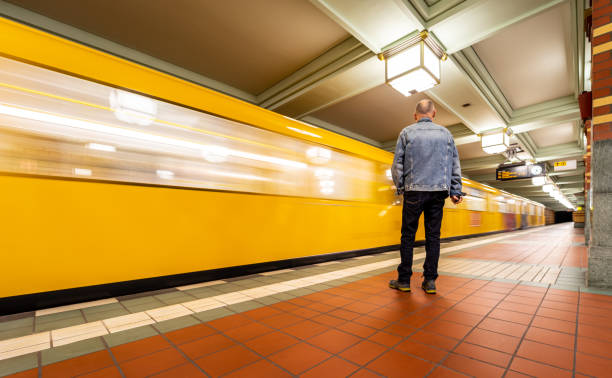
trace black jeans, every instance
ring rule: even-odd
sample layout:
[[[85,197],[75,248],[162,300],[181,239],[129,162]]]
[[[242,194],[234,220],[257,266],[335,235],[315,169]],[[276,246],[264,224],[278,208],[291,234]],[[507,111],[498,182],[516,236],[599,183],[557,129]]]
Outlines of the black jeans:
[[[445,191],[424,192],[414,191],[404,192],[404,202],[402,216],[401,245],[400,250],[401,262],[398,268],[398,281],[404,283],[409,283],[412,274],[413,256],[413,249],[418,223],[421,213],[424,213],[424,220],[426,239],[426,258],[423,266],[424,270],[424,278],[428,280],[435,280],[438,276],[437,270],[440,253],[440,231],[443,214],[443,210],[445,199],[449,194]]]

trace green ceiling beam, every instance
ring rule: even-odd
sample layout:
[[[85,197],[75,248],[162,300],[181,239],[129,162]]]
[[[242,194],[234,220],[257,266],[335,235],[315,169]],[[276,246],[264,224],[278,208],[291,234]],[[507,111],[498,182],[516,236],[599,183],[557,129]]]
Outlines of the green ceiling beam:
[[[460,161],[462,171],[478,170],[483,169],[490,168],[494,168],[506,161],[506,158],[500,155],[493,155],[482,158],[478,158],[463,160]]]
[[[528,133],[523,133],[519,134],[516,134],[516,138],[520,141],[519,142],[526,151],[527,152],[533,157],[535,157],[537,153],[538,149],[537,145],[536,144]]]
[[[330,49],[326,52],[313,60],[297,71],[283,79],[257,96],[257,103],[261,106],[273,110],[320,85],[324,82],[374,56],[371,51],[354,37],[349,38]]]

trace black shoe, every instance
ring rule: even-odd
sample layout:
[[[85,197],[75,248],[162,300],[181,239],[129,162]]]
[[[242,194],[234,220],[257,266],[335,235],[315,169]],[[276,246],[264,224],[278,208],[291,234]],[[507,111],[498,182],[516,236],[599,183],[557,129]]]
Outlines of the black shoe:
[[[422,289],[428,294],[436,294],[436,291],[435,280],[424,280],[422,284]]]
[[[409,292],[411,291],[410,284],[408,283],[402,283],[396,280],[391,280],[389,283],[389,287],[403,292]]]

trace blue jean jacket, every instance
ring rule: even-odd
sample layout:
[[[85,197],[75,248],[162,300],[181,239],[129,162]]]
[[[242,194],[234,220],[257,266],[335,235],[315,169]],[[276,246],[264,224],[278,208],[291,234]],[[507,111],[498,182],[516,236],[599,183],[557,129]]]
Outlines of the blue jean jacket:
[[[461,196],[462,185],[460,164],[457,150],[451,133],[444,127],[434,123],[428,118],[421,118],[418,122],[403,129],[398,138],[392,169],[392,175],[398,194],[408,191],[446,191],[451,195]]]

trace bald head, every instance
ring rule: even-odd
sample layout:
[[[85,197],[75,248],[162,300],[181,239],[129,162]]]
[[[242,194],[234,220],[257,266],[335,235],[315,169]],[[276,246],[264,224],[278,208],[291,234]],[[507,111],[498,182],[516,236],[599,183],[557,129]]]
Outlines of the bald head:
[[[435,117],[436,111],[433,101],[429,99],[423,99],[418,102],[416,107],[414,116],[416,121],[425,117],[433,119]]]

